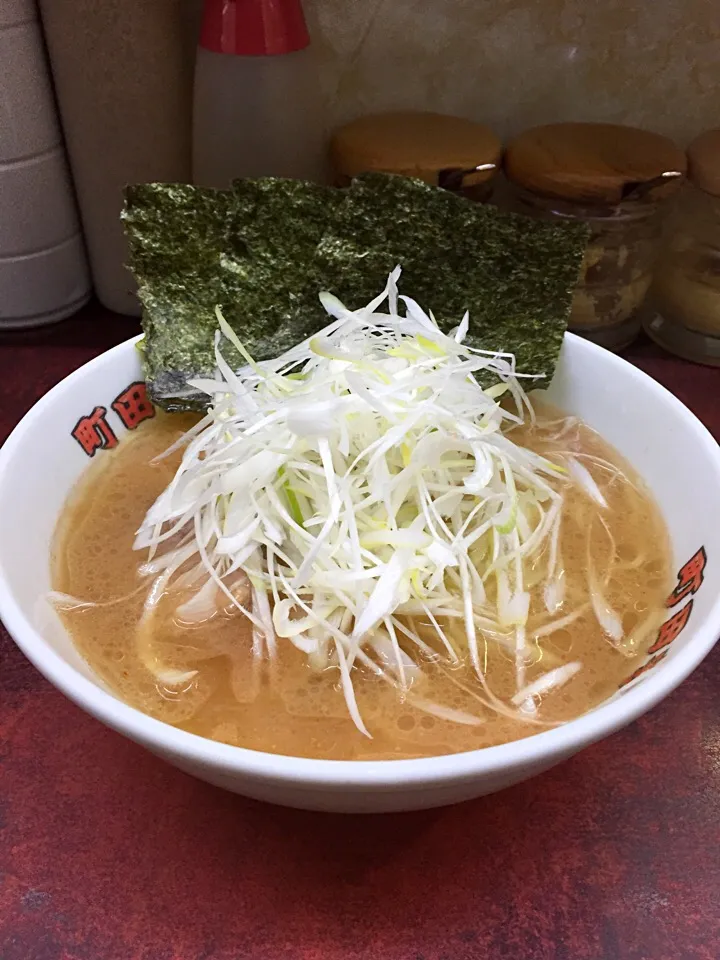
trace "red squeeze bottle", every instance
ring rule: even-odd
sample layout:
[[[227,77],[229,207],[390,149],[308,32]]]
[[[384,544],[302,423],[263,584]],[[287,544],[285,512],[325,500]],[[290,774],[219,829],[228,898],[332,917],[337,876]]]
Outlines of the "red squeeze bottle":
[[[272,176],[324,181],[326,160],[325,135],[321,97],[301,0],[205,0],[195,74],[193,133],[193,179],[196,184],[223,188],[234,178]]]

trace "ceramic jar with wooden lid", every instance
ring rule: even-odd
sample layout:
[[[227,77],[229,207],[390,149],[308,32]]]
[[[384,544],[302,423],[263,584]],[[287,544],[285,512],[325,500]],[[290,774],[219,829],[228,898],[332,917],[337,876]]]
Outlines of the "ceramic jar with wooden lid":
[[[330,151],[335,183],[340,186],[346,186],[353,177],[365,172],[384,172],[419,178],[427,183],[456,191],[474,200],[485,201],[491,192],[493,178],[501,162],[502,146],[496,135],[484,125],[457,117],[425,112],[397,112],[363,116],[339,128],[332,137]]]
[[[720,130],[712,130],[698,137],[688,148],[688,181],[666,223],[652,289],[652,303],[657,312],[646,320],[645,327],[650,336],[665,348],[684,358],[720,367]]]
[[[541,219],[583,221],[589,225],[591,236],[572,306],[569,328],[612,350],[619,350],[629,344],[639,332],[644,304],[651,282],[660,231],[659,213],[663,204],[681,182],[686,168],[686,156],[671,140],[651,132],[619,125],[586,123],[561,123],[529,129],[509,144],[505,156],[505,172],[510,184],[512,209]]]

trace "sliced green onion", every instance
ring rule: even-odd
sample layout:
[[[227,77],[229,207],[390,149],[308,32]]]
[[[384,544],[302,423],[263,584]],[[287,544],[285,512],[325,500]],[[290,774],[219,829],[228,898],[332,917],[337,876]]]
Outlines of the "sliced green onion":
[[[178,473],[148,513],[137,535],[136,548],[150,548],[152,564],[167,550],[162,583],[186,560],[200,566],[221,594],[240,607],[225,581],[246,573],[252,589],[252,618],[256,656],[273,656],[278,636],[305,652],[312,667],[337,666],[350,715],[365,734],[353,687],[358,669],[370,669],[401,689],[413,685],[427,654],[453,664],[466,655],[474,665],[491,708],[520,717],[524,711],[494,697],[486,688],[481,645],[493,637],[514,645],[518,691],[524,688],[529,593],[525,585],[524,564],[545,556],[549,613],[557,611],[561,577],[557,541],[564,484],[579,482],[598,504],[598,487],[572,463],[570,471],[513,442],[503,427],[520,423],[530,407],[510,355],[471,349],[462,344],[470,325],[467,314],[449,337],[413,299],[397,296],[398,268],[381,294],[363,309],[351,311],[329,293],[319,299],[333,319],[324,330],[272,360],[255,362],[219,310],[216,377],[195,382],[212,400],[202,427],[191,430]],[[424,709],[457,722],[476,722],[476,718],[422,700]],[[248,365],[235,372],[222,357],[221,336],[232,345]],[[437,654],[411,624],[417,615],[437,637]],[[178,533],[184,537],[182,558],[170,544]],[[594,582],[593,610],[598,614],[603,601]],[[505,409],[498,400],[509,392],[515,409]],[[498,382],[485,390],[479,384],[489,376]],[[465,626],[464,640],[448,623]],[[409,662],[408,648],[420,661]]]

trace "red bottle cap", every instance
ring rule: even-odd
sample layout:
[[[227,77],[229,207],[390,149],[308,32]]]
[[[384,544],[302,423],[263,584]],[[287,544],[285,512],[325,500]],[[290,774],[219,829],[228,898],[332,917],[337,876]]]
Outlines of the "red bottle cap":
[[[212,52],[248,56],[267,56],[287,54],[307,47],[310,41],[303,12],[301,0],[205,0],[200,40],[200,46]]]

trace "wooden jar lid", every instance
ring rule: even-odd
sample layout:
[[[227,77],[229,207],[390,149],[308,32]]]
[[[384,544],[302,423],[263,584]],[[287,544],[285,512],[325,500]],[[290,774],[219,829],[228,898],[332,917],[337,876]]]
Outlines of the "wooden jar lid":
[[[639,189],[655,196],[665,195],[679,185],[687,165],[685,154],[668,138],[645,130],[618,125],[595,123],[560,123],[533,128],[524,132],[507,146],[504,163],[506,174],[511,181],[535,193],[569,200],[617,204]]]
[[[689,164],[689,177],[696,186],[715,196],[720,196],[720,129],[716,129],[705,132],[692,141],[687,152]]]
[[[426,112],[398,112],[363,116],[339,128],[332,137],[330,151],[335,173],[342,178],[351,178],[363,172],[383,172],[415,177],[433,185],[438,185],[439,173],[450,170],[474,170],[464,178],[463,185],[474,185],[490,180],[501,161],[502,143],[488,127],[462,118]],[[474,171],[479,166],[484,169]]]

